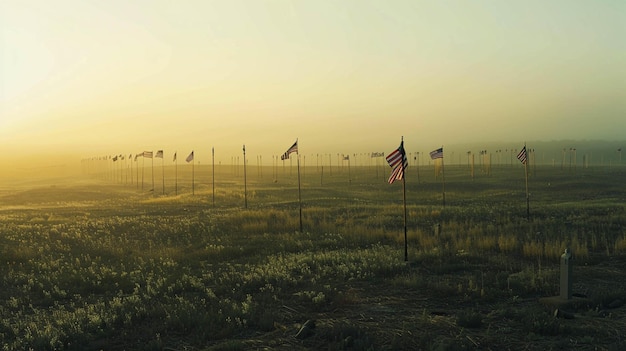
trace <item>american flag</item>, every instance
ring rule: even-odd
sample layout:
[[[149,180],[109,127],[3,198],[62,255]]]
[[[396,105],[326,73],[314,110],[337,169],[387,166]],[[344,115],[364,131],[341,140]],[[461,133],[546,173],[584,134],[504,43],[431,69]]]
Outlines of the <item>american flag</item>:
[[[434,150],[430,152],[430,156],[434,161],[434,159],[443,158],[443,148],[439,148],[439,149]]]
[[[388,181],[391,185],[395,180],[399,180],[403,179],[404,173],[404,169],[408,166],[408,162],[405,151],[403,145],[403,140],[399,147],[388,155],[386,159],[389,165],[393,169]]]
[[[526,147],[525,145],[519,153],[518,153],[517,157],[520,161],[522,164],[526,164],[527,160],[527,156]]]
[[[158,150],[155,156],[157,158],[163,158],[163,150]]]
[[[394,182],[394,181],[403,179],[404,172],[404,168],[400,166],[396,166],[398,167],[393,168],[391,173],[388,179],[388,183],[391,184]]]
[[[194,151],[193,151],[187,156],[186,161],[186,162],[190,162],[194,160]]]
[[[381,157],[385,155],[384,154],[383,152],[372,152],[371,154],[371,158]]]
[[[298,142],[296,139],[296,142],[282,155],[281,156],[281,160],[284,160],[289,159],[289,155],[294,152],[298,153]]]
[[[142,155],[143,157],[148,158],[152,158],[153,156],[153,152],[151,151],[144,151]]]

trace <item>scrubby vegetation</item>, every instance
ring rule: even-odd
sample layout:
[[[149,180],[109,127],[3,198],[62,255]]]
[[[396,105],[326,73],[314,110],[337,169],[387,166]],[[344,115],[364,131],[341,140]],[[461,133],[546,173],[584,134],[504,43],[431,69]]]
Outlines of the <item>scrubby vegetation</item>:
[[[401,185],[388,185],[376,170],[366,167],[355,168],[349,181],[347,171],[324,176],[323,185],[315,167],[306,171],[302,184],[303,232],[299,231],[297,176],[283,171],[276,180],[252,176],[245,195],[241,175],[219,173],[214,206],[211,179],[200,178],[194,195],[163,196],[139,192],[134,184],[117,184],[101,179],[56,185],[34,184],[0,190],[0,342],[5,350],[218,350],[271,349],[388,350],[404,349],[451,350],[474,349],[595,349],[616,350],[625,348],[626,314],[619,301],[626,301],[626,193],[623,168],[583,169],[574,172],[540,167],[530,179],[531,215],[527,220],[523,169],[505,166],[471,179],[468,170],[459,166],[446,169],[446,206],[442,207],[441,180],[423,172],[419,183],[411,172],[407,181],[409,262],[404,261],[403,211]],[[573,319],[554,318],[554,309],[538,303],[538,297],[559,295],[559,257],[568,246],[575,255],[575,292],[585,297],[586,304],[571,311]],[[315,328],[298,335],[309,319]],[[243,208],[243,196],[248,198],[248,208]]]

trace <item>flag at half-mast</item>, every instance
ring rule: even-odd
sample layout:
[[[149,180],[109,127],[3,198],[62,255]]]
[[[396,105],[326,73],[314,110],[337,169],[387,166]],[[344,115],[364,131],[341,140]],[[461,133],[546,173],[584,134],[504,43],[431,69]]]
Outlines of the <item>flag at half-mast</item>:
[[[527,154],[526,147],[525,145],[519,153],[518,153],[517,157],[520,161],[522,164],[526,164],[527,160]]]
[[[436,159],[443,158],[443,147],[439,148],[430,152],[430,156],[432,160]]]
[[[294,152],[298,153],[298,141],[296,140],[294,144],[282,155],[281,156],[281,160],[284,160],[289,159],[289,155]]]
[[[186,161],[187,162],[189,163],[190,162],[194,160],[194,151],[190,151],[192,152],[187,156]]]
[[[155,158],[163,158],[163,150],[158,150],[155,156]]]
[[[403,179],[404,175],[404,169],[408,166],[408,162],[405,151],[403,145],[403,140],[399,147],[388,155],[386,159],[389,165],[392,169],[391,175],[388,179],[388,183],[391,184],[395,181]]]

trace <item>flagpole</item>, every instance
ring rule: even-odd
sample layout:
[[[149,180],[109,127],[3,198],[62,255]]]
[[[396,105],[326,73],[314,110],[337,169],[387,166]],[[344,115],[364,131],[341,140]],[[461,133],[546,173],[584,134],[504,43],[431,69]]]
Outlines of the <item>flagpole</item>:
[[[162,194],[165,195],[165,190],[164,192],[165,187],[164,172],[164,155],[162,155]]]
[[[151,162],[151,169],[152,184],[152,188],[153,196],[155,191],[154,182],[154,155],[152,155]]]
[[[195,195],[195,154],[192,160],[192,195]],[[193,155],[193,150],[192,153]]]
[[[247,183],[246,164],[246,156],[245,143],[243,146],[243,161],[244,181],[244,208],[248,209],[247,208]]]
[[[351,185],[351,167],[349,155],[348,156],[348,171],[349,185]]]
[[[528,158],[525,163],[524,161],[525,175],[525,180],[526,194],[527,214],[527,220],[530,220],[529,204],[529,200],[528,181]],[[526,154],[528,155],[528,151],[526,147],[526,143],[524,143],[524,150],[526,150]]]
[[[406,194],[406,178],[405,174],[406,168],[405,169],[404,159],[405,155],[402,155],[403,159],[401,162],[402,170],[403,174],[402,178],[403,184],[403,196],[404,218],[404,261],[407,262],[408,260],[408,253],[407,230],[407,217]],[[403,135],[401,138],[401,145],[403,145]]]
[[[138,167],[137,154],[134,159],[135,164],[136,168],[136,189],[139,190],[139,176]]]
[[[212,198],[213,206],[215,206],[215,162],[214,151],[214,147],[212,147]]]
[[[145,164],[145,158],[142,154],[142,181],[141,190],[143,193],[144,189],[144,180]]]
[[[442,162],[442,188],[443,204],[443,208],[445,208],[445,175],[444,160],[443,153],[441,158]],[[443,151],[443,144],[442,146],[442,153]]]
[[[126,169],[127,174],[127,178],[126,182],[132,186],[133,182],[132,162],[132,155],[133,154],[129,155],[127,162],[127,171]],[[130,183],[129,183],[128,179],[130,179]]]
[[[177,151],[175,151],[175,159],[174,157],[175,165],[175,196],[177,196],[177,162],[178,160],[177,155]]]
[[[299,216],[300,232],[304,231],[303,230],[302,213],[301,188],[300,173],[300,164],[299,151],[296,151],[297,161],[298,181],[298,186],[299,206]]]

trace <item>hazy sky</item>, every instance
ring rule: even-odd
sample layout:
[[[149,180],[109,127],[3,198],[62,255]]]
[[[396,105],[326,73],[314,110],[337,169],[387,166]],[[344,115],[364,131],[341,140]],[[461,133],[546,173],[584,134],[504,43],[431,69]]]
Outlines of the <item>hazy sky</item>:
[[[302,153],[392,151],[403,136],[408,149],[480,141],[507,141],[577,139],[624,139],[626,128],[626,0],[459,1],[275,0],[262,1],[76,0],[0,0],[0,152],[65,152],[70,149],[82,157],[163,149],[181,154],[193,149],[208,158],[212,146],[228,160],[246,144],[250,155],[264,154],[267,159],[283,152],[298,138]]]

